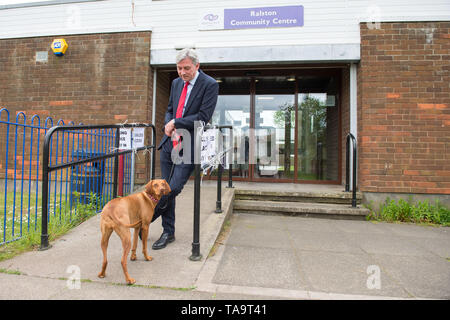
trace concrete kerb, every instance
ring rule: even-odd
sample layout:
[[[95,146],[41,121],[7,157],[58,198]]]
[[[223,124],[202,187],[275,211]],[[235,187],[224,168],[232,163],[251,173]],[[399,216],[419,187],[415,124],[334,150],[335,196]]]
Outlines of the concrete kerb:
[[[208,254],[205,258],[207,258],[214,254],[213,250],[214,250],[217,245],[216,241],[217,241],[220,235],[224,229],[226,223],[232,215],[233,211],[233,204],[235,195],[234,192],[235,189],[227,188],[222,196],[222,213],[216,213],[210,216],[208,220],[202,224],[201,243],[206,243],[209,249]]]

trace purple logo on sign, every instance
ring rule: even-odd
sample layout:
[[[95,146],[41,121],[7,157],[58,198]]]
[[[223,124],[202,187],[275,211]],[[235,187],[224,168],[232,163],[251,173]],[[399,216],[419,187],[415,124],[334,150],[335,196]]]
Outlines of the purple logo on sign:
[[[304,9],[301,5],[299,6],[267,7],[256,8],[224,9],[224,29],[262,28],[285,27],[296,27],[303,26],[304,20]]]
[[[204,20],[210,21],[214,21],[218,19],[218,15],[208,14],[204,17]]]

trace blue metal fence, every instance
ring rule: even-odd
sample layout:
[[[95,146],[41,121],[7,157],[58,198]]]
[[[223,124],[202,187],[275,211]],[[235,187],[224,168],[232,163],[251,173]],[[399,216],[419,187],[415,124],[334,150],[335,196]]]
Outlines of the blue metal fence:
[[[28,124],[25,112],[18,112],[13,120],[8,109],[2,108],[0,112],[0,246],[19,239],[27,232],[40,229],[40,225],[42,197],[41,193],[42,165],[42,146],[45,134],[54,124],[53,118],[47,117],[42,123],[39,115],[33,115]],[[48,198],[49,210],[48,219],[68,217],[71,219],[73,214],[77,214],[75,204],[79,202],[86,203],[94,199],[97,212],[113,197],[113,172],[114,160],[110,158],[101,161],[77,165],[49,173],[49,193]],[[56,165],[108,153],[114,149],[116,137],[116,130],[110,129],[100,129],[98,130],[68,130],[54,135],[50,147],[50,165]],[[130,153],[124,156],[124,194],[129,193],[131,189],[127,185],[130,180],[131,168]],[[58,120],[56,126],[66,126],[63,120]],[[72,120],[67,126],[75,125]]]

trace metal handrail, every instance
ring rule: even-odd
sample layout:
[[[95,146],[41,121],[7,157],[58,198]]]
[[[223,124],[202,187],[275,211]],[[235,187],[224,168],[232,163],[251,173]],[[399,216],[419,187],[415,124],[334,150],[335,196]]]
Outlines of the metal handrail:
[[[352,143],[353,154],[352,169],[352,207],[356,207],[356,183],[357,161],[357,142],[355,137],[352,133],[348,133],[346,140],[346,177],[345,192],[349,192],[349,183],[350,177],[349,179],[350,171],[349,167],[350,165],[350,139]]]
[[[194,206],[193,229],[192,253],[189,259],[193,261],[198,261],[202,259],[202,255],[200,253],[200,187],[201,179],[200,175],[201,169],[201,163],[194,163],[194,175],[195,179],[194,184]],[[219,171],[220,177],[218,177],[218,189],[216,205],[216,213],[222,212],[221,207],[221,170],[219,165]],[[201,135],[198,134],[197,130],[195,130],[195,151],[197,154],[197,159],[200,159],[201,148]],[[232,133],[233,127],[224,125],[222,126],[218,126],[204,125],[203,130],[214,128],[221,129],[228,128]],[[230,160],[229,183],[232,188],[231,171],[232,165]],[[230,144],[234,140],[230,139]],[[195,128],[198,129],[199,127]]]
[[[143,124],[135,123],[131,124],[103,125],[87,125],[65,126],[53,126],[46,132],[43,150],[42,188],[42,208],[41,241],[40,251],[50,248],[48,230],[48,200],[49,178],[49,173],[53,171],[89,162],[93,162],[109,158],[115,157],[114,166],[114,184],[113,197],[117,197],[118,166],[119,160],[118,162],[119,155],[123,155],[131,152],[152,149],[156,149],[156,130],[154,124]],[[91,157],[65,163],[66,164],[54,165],[50,165],[50,151],[52,143],[51,142],[52,135],[56,132],[74,130],[93,130],[96,129],[116,129],[115,152],[109,153],[105,155]],[[152,145],[148,145],[143,147],[130,150],[119,151],[120,133],[120,128],[136,128],[139,127],[150,127],[152,130]],[[152,163],[151,179],[154,179],[155,173],[155,153],[153,150],[151,159]]]
[[[221,194],[222,186],[221,188],[222,177],[222,173],[224,169],[224,165],[220,164],[218,166],[217,188],[217,193],[216,208],[215,213],[221,213],[223,212],[221,207],[222,203],[221,198]],[[222,132],[222,129],[230,129],[230,144],[232,147],[233,143],[233,126],[229,125],[224,125],[222,126],[218,126],[219,131]],[[233,188],[232,183],[232,162],[230,159],[229,163],[228,182],[228,188]],[[227,151],[231,153],[232,150]]]

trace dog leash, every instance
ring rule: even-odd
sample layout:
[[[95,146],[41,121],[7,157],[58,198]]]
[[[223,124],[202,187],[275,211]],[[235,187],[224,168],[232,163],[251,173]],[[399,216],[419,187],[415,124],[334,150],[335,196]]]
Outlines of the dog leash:
[[[169,174],[169,179],[168,183],[170,183],[172,177],[175,164],[176,163],[173,163],[171,169],[170,176]],[[160,209],[165,210],[167,207],[168,203],[168,199],[166,199],[166,202],[164,207],[162,206],[160,206]],[[142,230],[139,230],[139,238],[142,239],[142,238],[141,234]]]
[[[171,179],[172,179],[175,163],[173,163],[171,169],[167,183],[170,184]],[[166,202],[164,206],[160,206],[160,209],[165,210],[167,208],[168,202],[168,196],[166,199]]]

